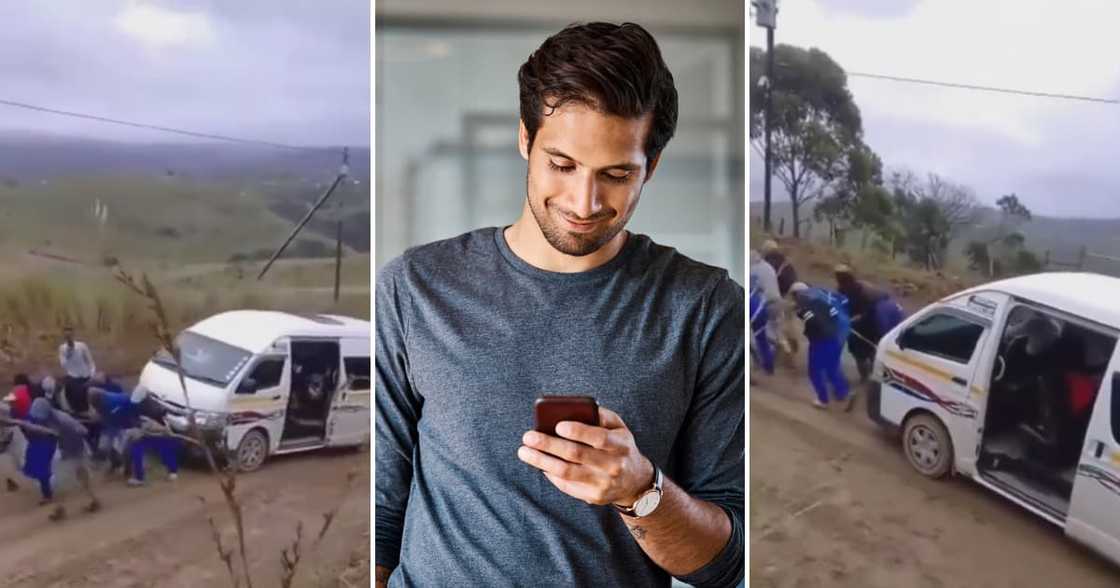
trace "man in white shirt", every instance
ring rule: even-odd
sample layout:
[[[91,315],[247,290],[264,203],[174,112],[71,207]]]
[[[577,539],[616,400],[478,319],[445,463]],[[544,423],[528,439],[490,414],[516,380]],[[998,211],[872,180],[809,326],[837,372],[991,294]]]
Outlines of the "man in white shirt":
[[[75,341],[73,328],[68,326],[64,330],[64,342],[59,349],[59,360],[65,375],[64,384],[64,393],[66,402],[72,412],[79,414],[83,414],[89,411],[87,392],[89,380],[96,371],[96,366],[88,347],[84,342]]]

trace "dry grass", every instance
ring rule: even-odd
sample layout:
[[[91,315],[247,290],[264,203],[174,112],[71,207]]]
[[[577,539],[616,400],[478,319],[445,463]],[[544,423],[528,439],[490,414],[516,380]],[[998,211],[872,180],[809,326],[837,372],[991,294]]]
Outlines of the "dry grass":
[[[72,325],[83,332],[112,333],[127,332],[141,323],[139,317],[126,298],[111,288],[111,284],[106,278],[99,283],[81,282],[69,282],[59,277],[47,275],[31,275],[0,285],[0,322],[26,332],[37,331],[59,332],[65,325]]]
[[[57,365],[56,351],[64,325],[74,325],[80,338],[91,345],[100,368],[112,373],[131,374],[136,372],[157,347],[147,334],[149,319],[141,303],[117,284],[108,269],[76,267],[7,273],[0,283],[0,370],[7,372],[53,370]],[[333,313],[368,319],[370,315],[368,284],[347,283],[338,303],[334,302],[328,282],[313,289],[304,286],[322,278],[325,270],[318,264],[299,262],[292,267],[282,262],[275,278],[270,274],[263,283],[252,279],[235,282],[202,280],[190,285],[177,283],[181,278],[158,273],[151,280],[161,293],[169,331],[175,332],[211,315],[228,310],[253,309]],[[352,265],[354,279],[360,279],[360,264],[356,259]],[[298,280],[301,285],[293,286],[284,280]],[[0,373],[0,377],[10,377],[11,373]]]
[[[972,286],[978,282],[976,278],[943,272],[931,272],[910,267],[873,256],[861,255],[857,252],[839,250],[822,245],[791,241],[779,241],[802,277],[826,285],[834,281],[833,272],[836,265],[841,264],[849,265],[859,277],[891,288],[903,298],[912,298],[926,303]]]
[[[766,239],[774,238],[796,269],[801,280],[823,286],[835,288],[834,269],[837,264],[849,265],[859,277],[891,290],[903,305],[909,309],[927,304],[945,296],[981,283],[986,280],[957,268],[934,272],[908,266],[901,258],[893,260],[870,249],[862,251],[857,248],[840,248],[788,238],[775,238],[764,233],[760,227],[752,223],[749,241],[752,249],[759,249]]]

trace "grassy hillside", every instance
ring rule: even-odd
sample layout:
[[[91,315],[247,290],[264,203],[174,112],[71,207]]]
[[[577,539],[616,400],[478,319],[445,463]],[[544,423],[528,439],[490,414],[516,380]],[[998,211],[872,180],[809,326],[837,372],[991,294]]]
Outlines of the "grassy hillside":
[[[252,254],[274,249],[334,179],[342,159],[337,147],[298,151],[220,143],[135,144],[35,134],[0,132],[0,252],[33,248],[63,248],[59,254],[93,259],[107,254],[122,258],[154,257],[182,261],[225,260],[237,253]],[[309,242],[334,243],[337,218],[343,218],[343,242],[355,251],[369,251],[370,205],[369,147],[350,148],[350,177],[315,216],[304,233]],[[108,222],[102,237],[92,214],[97,199],[109,205]],[[314,255],[314,247],[302,247],[303,255]]]
[[[276,248],[292,228],[292,223],[270,211],[265,200],[256,190],[229,183],[204,182],[178,178],[128,177],[97,177],[93,178],[47,180],[34,184],[0,188],[0,251],[10,253],[35,249],[91,262],[110,256],[125,260],[165,259],[178,262],[225,261],[234,253]],[[103,228],[95,219],[94,207],[97,200],[108,208],[107,220]],[[308,233],[303,238],[330,243],[327,239]]]
[[[256,279],[265,258],[276,249],[338,171],[338,154],[287,152],[215,145],[134,145],[70,139],[0,135],[0,379],[20,370],[36,372],[58,366],[54,354],[63,325],[73,325],[95,347],[99,366],[111,371],[134,373],[153,350],[148,303],[115,281],[105,258],[113,257],[134,275],[147,274],[159,290],[174,330],[223,310],[245,308],[338,313],[366,318],[370,317],[370,279],[368,247],[369,209],[368,149],[351,150],[351,182],[338,192],[336,202],[320,211],[323,222],[310,225],[263,280]],[[346,242],[340,301],[333,300],[335,235],[332,217],[345,217]],[[98,222],[97,205],[105,209],[104,223]]]

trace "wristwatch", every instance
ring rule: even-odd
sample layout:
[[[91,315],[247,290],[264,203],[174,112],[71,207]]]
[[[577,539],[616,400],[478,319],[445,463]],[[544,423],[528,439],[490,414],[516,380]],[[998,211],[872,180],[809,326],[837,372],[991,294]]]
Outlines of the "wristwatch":
[[[633,505],[626,507],[611,503],[618,512],[633,518],[640,518],[648,516],[654,512],[658,507],[660,503],[662,495],[662,485],[663,479],[661,470],[651,462],[654,467],[655,473],[652,487],[645,492],[635,501]]]

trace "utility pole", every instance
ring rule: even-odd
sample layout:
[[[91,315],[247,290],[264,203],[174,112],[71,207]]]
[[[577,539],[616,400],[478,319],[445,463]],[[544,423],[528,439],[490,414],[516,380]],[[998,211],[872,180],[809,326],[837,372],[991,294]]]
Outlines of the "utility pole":
[[[777,0],[753,0],[753,4],[756,11],[756,25],[767,29],[767,64],[766,83],[765,128],[764,132],[765,140],[764,204],[763,217],[763,230],[768,233],[771,229],[771,220],[772,152],[771,148],[772,126],[772,103],[774,59],[774,29],[776,28]]]
[[[348,148],[344,147],[342,153],[342,163],[335,179],[325,192],[316,202],[296,226],[281,246],[275,252],[267,262],[257,277],[259,281],[309,221],[314,214],[330,197],[340,185],[344,183],[350,172]],[[342,232],[341,221],[337,224],[334,297],[336,303],[339,298],[341,275]],[[341,216],[341,205],[338,209]]]
[[[333,298],[335,303],[339,303],[342,265],[343,215],[343,202],[341,198],[336,201],[337,210],[336,247],[335,269]],[[340,175],[345,176],[349,176],[349,155],[348,148],[344,148],[343,153],[343,161],[340,171]]]

